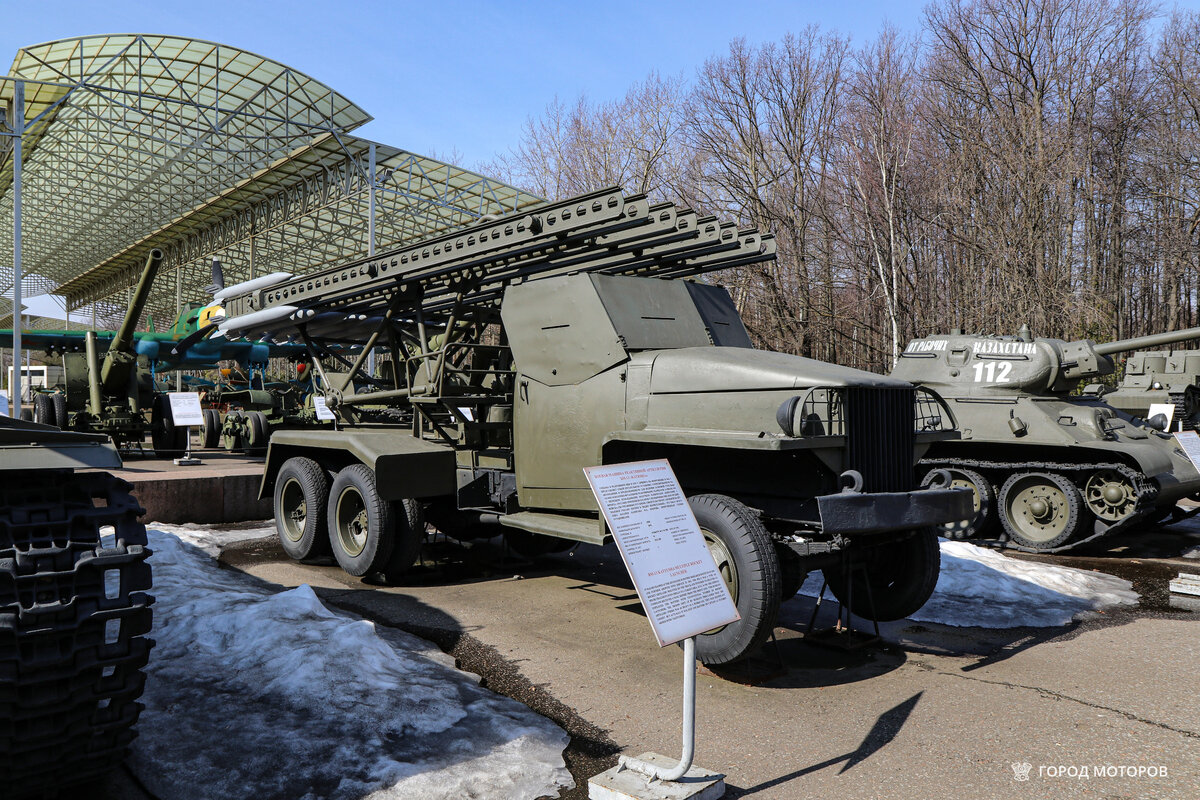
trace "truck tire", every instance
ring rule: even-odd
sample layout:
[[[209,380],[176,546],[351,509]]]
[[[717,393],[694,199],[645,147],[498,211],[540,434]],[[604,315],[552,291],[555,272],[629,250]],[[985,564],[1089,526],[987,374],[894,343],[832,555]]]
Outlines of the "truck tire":
[[[275,480],[274,512],[278,537],[283,550],[293,560],[299,561],[330,554],[327,507],[330,490],[330,481],[327,472],[313,460],[305,457],[293,457],[283,464]]]
[[[846,565],[824,569],[825,578],[835,597],[859,617],[879,621],[892,621],[902,619],[916,612],[926,603],[936,587],[940,571],[940,549],[934,529],[922,529],[903,539],[848,551],[858,562],[847,576]]]
[[[143,671],[153,642],[146,637],[151,627],[151,577],[145,527],[137,519],[142,510],[128,492],[130,485],[106,473],[74,473],[67,470],[25,470],[0,472],[0,798],[74,796],[65,791],[101,779],[125,758],[142,705],[138,702],[146,680]],[[109,526],[115,532],[102,540],[102,528]]]
[[[773,631],[781,602],[781,579],[779,563],[774,544],[758,516],[737,500],[717,493],[690,496],[689,503],[712,555],[741,616],[740,620],[696,637],[696,655],[706,665],[723,665],[743,659],[762,645]]]
[[[63,430],[68,430],[68,414],[65,395],[60,392],[56,392],[52,397],[55,425]]]
[[[221,440],[221,420],[220,413],[214,408],[204,409],[203,415],[205,422],[202,431],[202,444],[205,449],[214,449],[220,446]]]
[[[35,393],[33,400],[33,421],[42,424],[54,426],[55,422],[53,403],[50,395],[43,393]]]
[[[187,450],[189,432],[187,427],[177,427],[174,423],[170,408],[170,400],[166,395],[160,394],[155,396],[153,404],[151,417],[152,443],[156,456],[160,458],[177,458],[183,456]]]
[[[335,559],[348,574],[357,577],[383,571],[390,561],[395,543],[395,534],[391,504],[379,497],[374,472],[362,464],[353,464],[341,470],[334,479],[330,492],[327,511],[329,539]]]
[[[389,581],[395,581],[409,571],[417,560],[425,537],[425,522],[424,509],[421,503],[413,498],[391,503],[391,514],[394,525],[394,543],[391,557],[383,570],[385,578]]]
[[[251,411],[248,415],[249,438],[247,444],[247,453],[253,455],[260,455],[266,452],[269,438],[269,428],[265,414],[259,411]]]

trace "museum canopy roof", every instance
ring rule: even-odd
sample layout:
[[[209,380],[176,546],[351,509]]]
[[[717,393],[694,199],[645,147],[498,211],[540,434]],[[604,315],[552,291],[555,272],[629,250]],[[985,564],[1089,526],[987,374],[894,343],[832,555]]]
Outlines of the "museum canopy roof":
[[[65,39],[19,50],[8,77],[0,77],[0,106],[11,121],[16,78],[26,80],[22,172],[22,270],[24,295],[51,292],[65,296],[71,310],[96,301],[112,312],[120,312],[150,248],[162,248],[167,255],[148,308],[160,320],[175,317],[177,291],[182,300],[205,301],[212,257],[221,260],[228,283],[273,271],[301,272],[367,254],[373,212],[375,246],[380,251],[455,227],[485,214],[504,213],[542,203],[540,198],[468,170],[350,135],[372,117],[344,96],[304,74],[266,58],[221,44],[167,36],[125,34]],[[0,138],[0,290],[12,297],[12,136]],[[11,300],[0,299],[0,327],[11,317]],[[374,183],[369,167],[374,147]]]

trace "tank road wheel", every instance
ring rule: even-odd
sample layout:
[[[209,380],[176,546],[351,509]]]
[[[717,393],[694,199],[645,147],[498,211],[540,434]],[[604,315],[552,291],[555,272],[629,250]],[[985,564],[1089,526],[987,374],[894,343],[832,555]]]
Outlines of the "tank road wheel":
[[[269,427],[265,413],[258,411],[251,411],[248,415],[248,421],[249,435],[246,447],[249,454],[260,455],[266,452],[269,439]]]
[[[857,563],[851,562],[849,573],[841,566],[824,570],[825,577],[834,596],[860,618],[890,621],[906,618],[924,606],[936,587],[940,571],[940,553],[937,532],[933,527],[916,531],[907,538],[849,551],[851,558],[862,559]]]
[[[49,394],[41,393],[34,394],[33,413],[33,421],[42,424],[55,426],[55,418],[52,398]]]
[[[56,392],[52,397],[55,425],[61,429],[68,430],[68,414],[65,395],[60,392]]]
[[[1129,478],[1114,469],[1105,469],[1096,472],[1089,476],[1084,489],[1084,498],[1088,508],[1096,517],[1110,523],[1116,523],[1133,513],[1137,504],[1137,493]]]
[[[388,565],[394,549],[395,537],[391,505],[379,497],[374,472],[362,464],[353,464],[338,472],[331,487],[327,512],[329,537],[334,555],[340,566],[349,574],[358,577],[383,570]]]
[[[289,557],[298,561],[330,554],[330,543],[328,532],[327,508],[330,486],[328,474],[312,458],[294,457],[284,463],[275,479],[274,510],[277,532],[282,548]]]
[[[151,439],[156,456],[160,458],[177,458],[183,456],[187,449],[189,432],[187,427],[177,427],[174,423],[170,408],[170,400],[166,395],[160,394],[155,396],[153,404],[151,420]]]
[[[221,419],[219,411],[213,408],[208,408],[203,411],[204,424],[202,430],[202,441],[204,449],[214,449],[220,446],[221,440]]]
[[[940,536],[952,540],[964,540],[978,537],[992,528],[995,522],[995,492],[991,482],[979,473],[972,470],[956,467],[944,467],[944,471],[950,474],[951,480],[948,486],[942,488],[964,488],[972,490],[974,515],[969,519],[937,526],[936,531]],[[922,481],[923,488],[934,482],[935,472],[929,472]]]
[[[1080,491],[1064,476],[1051,473],[1017,473],[1008,478],[1001,489],[1000,496],[1001,521],[1005,530],[1016,544],[1038,551],[1049,550],[1068,541],[1082,530],[1085,517]]]
[[[386,580],[395,581],[411,569],[418,557],[425,537],[425,520],[424,509],[421,503],[413,498],[391,503],[391,516],[394,523],[394,543],[392,555],[382,571]]]
[[[137,520],[141,509],[128,492],[130,485],[106,473],[74,473],[63,470],[25,470],[0,472],[0,720],[0,798],[99,796],[77,785],[100,779],[121,763],[134,736],[145,679],[144,670],[151,647],[151,572],[145,527]]]
[[[690,497],[689,502],[709,550],[741,616],[740,620],[696,637],[696,655],[703,663],[711,665],[727,664],[742,659],[764,643],[774,628],[781,600],[781,579],[779,562],[774,545],[758,516],[737,500],[722,495],[706,494]]]

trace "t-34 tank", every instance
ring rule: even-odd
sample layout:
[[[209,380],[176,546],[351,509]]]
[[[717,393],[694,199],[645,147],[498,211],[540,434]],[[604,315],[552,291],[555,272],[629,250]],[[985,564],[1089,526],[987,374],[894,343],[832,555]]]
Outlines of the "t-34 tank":
[[[1104,402],[1131,416],[1149,419],[1151,405],[1166,404],[1174,407],[1170,430],[1196,430],[1200,425],[1200,350],[1169,350],[1165,351],[1139,351],[1129,356],[1126,362],[1123,378],[1117,389],[1104,395]]]
[[[976,514],[970,521],[942,528],[948,538],[989,538],[1019,549],[1043,552],[1063,550],[1171,512],[1179,499],[1200,493],[1200,475],[1173,437],[1101,401],[1098,390],[1070,397],[1079,383],[1114,372],[1113,353],[1169,344],[1200,337],[1200,328],[1102,344],[1032,337],[1024,325],[1016,337],[957,334],[912,340],[907,346],[891,376],[936,390],[951,407],[961,429],[961,440],[936,442],[921,463],[925,469],[949,469],[955,484],[976,491]]]

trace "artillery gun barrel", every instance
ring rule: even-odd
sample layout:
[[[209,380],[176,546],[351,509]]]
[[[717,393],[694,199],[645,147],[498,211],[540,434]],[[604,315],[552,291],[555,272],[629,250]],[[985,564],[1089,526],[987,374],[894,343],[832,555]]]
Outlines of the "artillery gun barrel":
[[[110,344],[100,372],[99,381],[110,393],[121,392],[126,389],[132,367],[136,361],[133,348],[134,334],[138,320],[147,301],[155,278],[165,254],[159,249],[154,248],[148,254],[145,266],[130,305],[119,329]]]
[[[1200,338],[1200,326],[1187,329],[1110,342],[1096,345],[1095,352],[1100,355],[1109,355],[1122,352],[1163,346]]]

